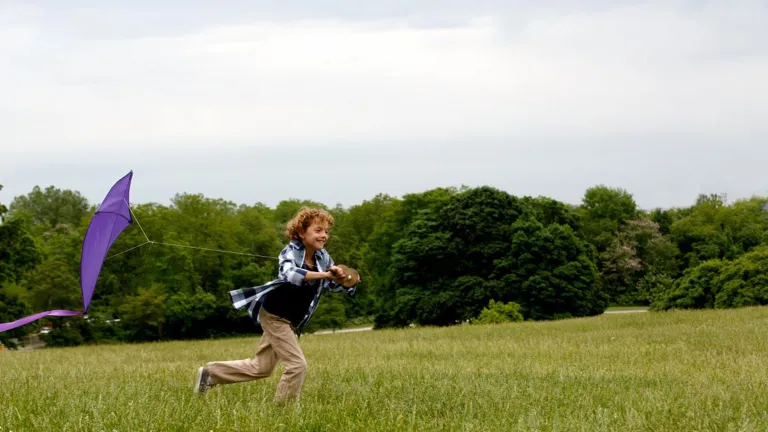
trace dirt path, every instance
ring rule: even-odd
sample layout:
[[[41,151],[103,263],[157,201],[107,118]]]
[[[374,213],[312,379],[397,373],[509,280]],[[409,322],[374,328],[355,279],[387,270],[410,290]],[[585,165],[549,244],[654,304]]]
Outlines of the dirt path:
[[[326,330],[320,331],[313,333],[314,335],[329,334],[342,333],[357,332],[364,331],[368,331],[373,329],[372,325],[371,327],[351,328],[335,330]]]
[[[326,330],[318,331],[311,334],[318,335],[329,334],[344,333],[355,332],[368,331],[373,330],[373,327],[361,327],[359,328],[351,328],[335,330]],[[646,309],[623,309],[619,310],[607,311],[603,314],[615,314],[638,313],[645,313],[649,311]]]

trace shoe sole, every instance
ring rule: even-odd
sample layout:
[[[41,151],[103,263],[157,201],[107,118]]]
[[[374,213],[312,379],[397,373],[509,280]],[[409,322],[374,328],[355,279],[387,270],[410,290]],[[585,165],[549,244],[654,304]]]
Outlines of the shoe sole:
[[[197,374],[194,389],[194,393],[201,393],[200,389],[203,372],[204,367],[200,367],[197,372]]]

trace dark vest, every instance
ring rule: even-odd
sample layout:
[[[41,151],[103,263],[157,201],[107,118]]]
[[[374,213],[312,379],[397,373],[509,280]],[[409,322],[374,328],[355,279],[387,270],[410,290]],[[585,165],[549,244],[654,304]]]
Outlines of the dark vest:
[[[284,284],[269,292],[265,296],[262,306],[267,312],[289,320],[296,328],[304,318],[311,303],[318,291],[320,280],[313,280],[311,281],[304,281],[301,286],[290,284]],[[303,268],[310,271],[317,271],[317,269],[309,267],[304,261],[302,267]]]

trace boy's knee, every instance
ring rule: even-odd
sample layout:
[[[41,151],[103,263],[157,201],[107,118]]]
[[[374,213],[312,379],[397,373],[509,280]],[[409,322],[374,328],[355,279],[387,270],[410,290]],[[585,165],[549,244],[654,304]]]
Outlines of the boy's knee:
[[[300,358],[292,362],[290,366],[286,368],[288,372],[298,375],[303,375],[307,373],[308,365],[306,359]]]

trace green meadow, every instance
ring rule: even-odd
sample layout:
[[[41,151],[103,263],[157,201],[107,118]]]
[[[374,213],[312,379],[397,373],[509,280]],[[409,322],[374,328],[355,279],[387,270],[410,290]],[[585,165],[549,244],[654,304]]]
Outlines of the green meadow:
[[[768,424],[768,308],[611,314],[588,318],[554,321],[304,335],[300,340],[310,366],[300,405],[281,409],[271,403],[282,365],[270,379],[215,388],[202,396],[191,393],[196,368],[208,361],[249,358],[258,344],[258,337],[217,340],[58,348],[0,353],[0,432],[13,431],[674,431],[766,431]]]

